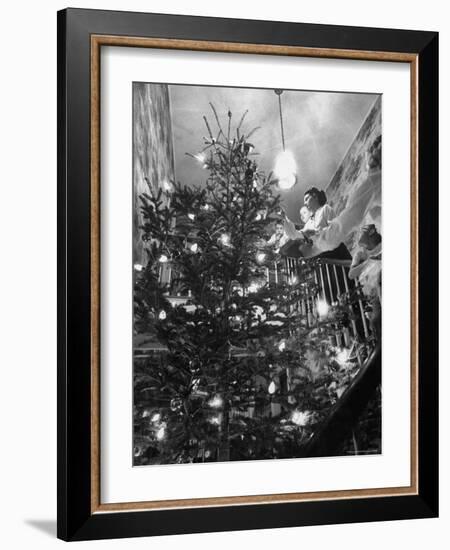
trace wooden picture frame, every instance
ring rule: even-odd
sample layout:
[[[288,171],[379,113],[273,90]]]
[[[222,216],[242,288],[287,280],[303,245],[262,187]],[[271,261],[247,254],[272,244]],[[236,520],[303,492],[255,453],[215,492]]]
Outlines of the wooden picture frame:
[[[438,515],[438,284],[438,34],[433,32],[364,28],[75,9],[58,12],[58,537],[67,540],[77,540],[281,527],[433,517]],[[409,64],[411,72],[411,400],[411,482],[410,487],[226,497],[191,500],[151,501],[136,503],[101,504],[100,497],[100,215],[100,52],[103,46],[147,48],[252,54],[398,62]]]

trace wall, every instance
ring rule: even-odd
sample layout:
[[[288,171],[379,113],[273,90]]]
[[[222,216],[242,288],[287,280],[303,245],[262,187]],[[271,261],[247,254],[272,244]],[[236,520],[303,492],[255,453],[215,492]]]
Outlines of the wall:
[[[133,121],[134,125],[133,138],[133,250],[134,262],[145,264],[146,260],[139,228],[142,223],[142,216],[140,212],[139,194],[150,191],[145,179],[146,177],[155,192],[165,181],[169,182],[174,180],[174,160],[172,127],[170,113],[170,100],[168,86],[164,84],[133,83]]]
[[[381,134],[381,96],[375,100],[375,101],[367,116],[340,164],[335,174],[326,188],[326,192],[328,201],[334,209],[337,216],[345,208],[349,195],[355,187],[357,187],[365,175],[365,153],[376,137]]]
[[[26,0],[19,3],[5,3],[2,10],[2,85],[0,89],[1,150],[0,175],[1,182],[0,225],[2,260],[0,295],[1,315],[0,320],[2,377],[0,388],[0,416],[2,423],[2,451],[0,455],[0,516],[2,520],[1,545],[9,550],[24,548],[47,550],[64,547],[64,543],[55,539],[56,485],[56,10],[66,7],[67,2],[55,0],[40,4]],[[450,401],[446,396],[450,381],[446,345],[450,328],[448,317],[450,284],[441,287],[441,416],[441,519],[254,531],[93,542],[72,546],[85,549],[146,549],[163,550],[213,548],[219,550],[233,548],[309,548],[341,550],[376,550],[398,546],[414,550],[447,548],[450,531],[450,428]],[[369,4],[355,0],[294,3],[288,0],[255,4],[238,0],[217,3],[201,0],[187,4],[181,0],[155,0],[148,2],[133,0],[77,0],[74,4],[81,7],[234,17],[301,21],[314,23],[437,30],[441,30],[441,148],[443,161],[441,165],[441,280],[446,281],[450,270],[448,250],[450,222],[446,207],[450,202],[450,165],[446,160],[450,146],[447,124],[450,117],[450,41],[449,22],[445,3],[437,0],[422,1],[412,0],[407,5],[384,0]]]
[[[368,113],[364,121],[338,167],[335,174],[326,188],[326,193],[329,204],[333,207],[336,215],[339,215],[345,208],[352,193],[367,176],[365,153],[378,135],[382,134],[382,97],[380,96],[375,101]],[[353,252],[356,245],[355,235],[357,234],[357,230],[348,235],[345,243],[350,252]],[[379,232],[382,229],[378,227]]]

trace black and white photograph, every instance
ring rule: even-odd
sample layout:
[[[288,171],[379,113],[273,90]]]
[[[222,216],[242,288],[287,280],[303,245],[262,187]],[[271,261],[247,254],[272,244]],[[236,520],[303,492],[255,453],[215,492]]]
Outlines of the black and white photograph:
[[[297,90],[236,88],[133,82],[133,398],[133,465],[262,460],[319,456],[373,455],[381,453],[381,380],[371,375],[371,366],[381,360],[381,284],[382,262],[381,188],[381,95]]]

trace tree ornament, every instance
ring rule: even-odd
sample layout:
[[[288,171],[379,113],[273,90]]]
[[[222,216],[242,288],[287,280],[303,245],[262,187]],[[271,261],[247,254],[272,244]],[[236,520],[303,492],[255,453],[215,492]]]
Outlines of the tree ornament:
[[[168,259],[167,255],[163,254],[161,254],[159,258],[159,262],[162,263],[167,263],[169,259]]]
[[[276,389],[276,385],[274,381],[272,380],[269,385],[268,388],[268,393],[272,395],[273,394],[275,393]]]
[[[142,455],[143,453],[143,447],[140,445],[135,445],[133,451],[134,457],[138,457]]]
[[[161,310],[158,315],[158,318],[161,320],[165,320],[167,318],[167,314],[165,310]]]
[[[138,272],[141,272],[143,270],[143,266],[141,264],[137,263],[135,263],[134,266],[134,270]]]
[[[253,170],[251,167],[248,167],[245,171],[245,178],[248,183],[253,182],[254,171]]]
[[[183,404],[183,400],[180,398],[173,398],[170,403],[170,407],[173,412],[180,410]]]
[[[243,148],[245,155],[248,155],[254,148],[253,144],[246,142],[244,142],[243,147]]]
[[[190,248],[191,252],[196,253],[198,252],[198,245],[199,244],[195,243],[190,246]]]

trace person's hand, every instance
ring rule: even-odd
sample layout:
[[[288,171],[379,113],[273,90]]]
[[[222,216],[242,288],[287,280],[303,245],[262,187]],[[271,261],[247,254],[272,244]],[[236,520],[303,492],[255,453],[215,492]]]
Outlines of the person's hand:
[[[310,238],[316,234],[316,231],[313,229],[309,229],[307,230],[303,230],[301,231],[304,237],[309,240]]]

